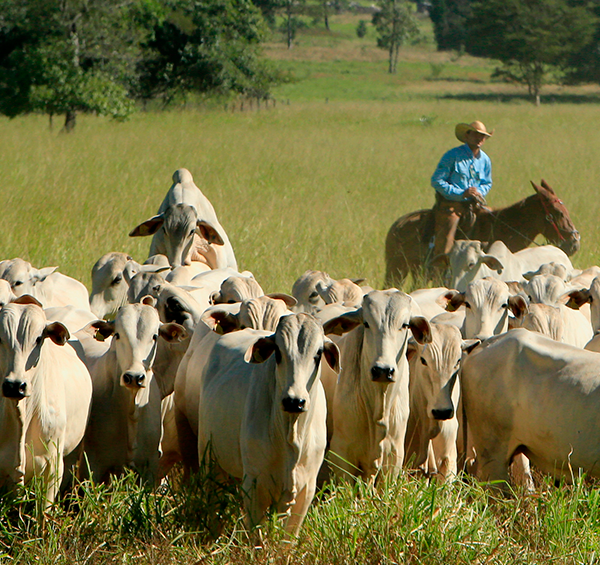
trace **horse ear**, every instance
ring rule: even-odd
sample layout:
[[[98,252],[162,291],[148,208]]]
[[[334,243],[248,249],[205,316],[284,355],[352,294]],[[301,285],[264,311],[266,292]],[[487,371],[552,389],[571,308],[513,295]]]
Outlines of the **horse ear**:
[[[543,178],[541,181],[541,186],[549,192],[555,195],[555,193],[554,191]]]
[[[535,191],[535,192],[539,193],[543,192],[543,188],[538,185],[537,185],[532,181],[530,181]]]

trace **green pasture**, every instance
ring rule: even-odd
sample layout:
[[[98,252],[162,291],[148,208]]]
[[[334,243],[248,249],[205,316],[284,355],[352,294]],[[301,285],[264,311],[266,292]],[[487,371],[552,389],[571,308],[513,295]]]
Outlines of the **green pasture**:
[[[334,277],[364,277],[374,288],[383,285],[385,234],[394,220],[409,211],[433,205],[433,192],[428,181],[442,153],[457,144],[453,134],[455,123],[479,119],[496,131],[485,147],[493,162],[494,187],[488,199],[492,206],[503,206],[532,194],[529,182],[545,179],[565,202],[582,237],[581,251],[571,259],[578,268],[600,263],[600,238],[598,184],[600,89],[592,87],[567,88],[555,83],[543,90],[541,108],[528,103],[521,87],[489,81],[494,62],[435,52],[425,21],[425,40],[404,48],[397,76],[387,75],[385,53],[374,47],[373,31],[360,41],[353,32],[359,20],[370,16],[341,14],[331,17],[331,35],[320,29],[301,30],[296,47],[288,51],[276,33],[264,52],[289,79],[273,90],[274,101],[259,108],[239,99],[208,105],[193,104],[164,112],[140,112],[124,123],[90,116],[80,117],[75,134],[63,135],[40,115],[0,121],[0,207],[0,258],[24,257],[38,267],[58,265],[61,271],[88,284],[93,263],[108,251],[126,251],[142,262],[147,256],[150,240],[128,238],[128,231],[155,213],[177,168],[186,167],[213,204],[235,248],[240,268],[251,270],[267,292],[289,292],[295,279],[307,269],[323,269]],[[205,526],[215,512],[214,484],[204,489],[182,488],[176,476],[154,493],[141,489],[130,475],[108,487],[82,484],[69,504],[63,501],[43,522],[34,488],[0,503],[0,563],[80,564],[360,563],[463,564],[597,563],[600,555],[599,485],[576,478],[574,486],[555,486],[549,478],[537,477],[537,494],[497,498],[469,480],[440,487],[408,474],[376,491],[361,483],[352,486],[334,485],[319,494],[296,544],[286,544],[275,518],[266,524],[267,543],[255,550],[241,528],[239,494],[228,492],[219,508],[221,535],[210,537]]]

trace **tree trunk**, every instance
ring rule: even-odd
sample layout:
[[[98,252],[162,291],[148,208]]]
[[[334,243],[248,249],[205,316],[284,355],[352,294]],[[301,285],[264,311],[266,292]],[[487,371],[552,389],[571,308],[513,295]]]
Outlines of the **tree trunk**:
[[[287,49],[291,49],[293,44],[293,40],[292,17],[292,0],[288,0],[287,7]]]
[[[324,21],[325,27],[327,31],[330,31],[329,23],[328,19],[328,15],[327,0],[323,0],[323,9]]]
[[[73,131],[75,127],[76,123],[76,111],[73,109],[66,111],[65,122],[63,129],[64,133],[69,133]]]

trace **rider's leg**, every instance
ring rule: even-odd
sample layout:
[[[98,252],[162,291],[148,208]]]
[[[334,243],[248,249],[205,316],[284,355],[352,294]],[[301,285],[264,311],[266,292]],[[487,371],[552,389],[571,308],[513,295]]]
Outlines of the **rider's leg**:
[[[432,257],[434,258],[439,255],[449,253],[453,245],[455,236],[460,220],[460,215],[453,209],[435,208],[435,237]]]

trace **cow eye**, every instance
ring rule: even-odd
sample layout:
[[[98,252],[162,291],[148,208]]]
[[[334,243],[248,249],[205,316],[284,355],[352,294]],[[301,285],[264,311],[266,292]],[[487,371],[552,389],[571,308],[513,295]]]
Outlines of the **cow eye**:
[[[465,308],[470,309],[471,309],[471,306],[469,302],[464,302]]]
[[[316,364],[318,365],[321,359],[323,351],[323,349],[322,348],[318,350],[314,358]]]
[[[505,304],[502,304],[501,308],[506,309],[508,309],[509,306],[508,303],[503,303]]]
[[[316,302],[319,296],[319,293],[316,291],[314,291],[309,295],[308,300],[312,303]]]
[[[123,278],[121,274],[118,274],[114,279],[111,284],[114,286],[115,285],[119,284],[122,280]]]
[[[589,302],[592,303],[593,302],[593,298],[591,295],[589,298]]]
[[[114,335],[114,339],[119,340],[120,338],[120,337],[119,333],[115,333]]]
[[[41,335],[36,338],[36,346],[40,346],[43,341],[45,336]]]
[[[408,329],[410,326],[411,325],[407,323],[403,323],[405,324],[402,324],[401,329]]]
[[[23,281],[17,281],[13,284],[13,288],[18,286],[23,285]]]
[[[232,299],[227,301],[228,304],[232,304],[236,303],[236,301]]]
[[[152,339],[155,341],[157,341],[159,336],[158,334],[154,334]]]
[[[363,322],[364,327],[368,329],[370,327],[368,323],[369,322],[364,321],[366,322]]]
[[[196,230],[194,229],[192,229],[190,233],[190,236],[193,236],[194,235]]]
[[[275,351],[275,355],[276,363],[279,364],[280,364],[282,359],[281,354],[278,348],[277,347]]]
[[[473,268],[475,265],[475,263],[474,262],[470,262],[467,267],[468,267],[469,270]]]
[[[420,357],[421,364],[425,366],[427,366],[427,364],[426,360],[422,357]]]

